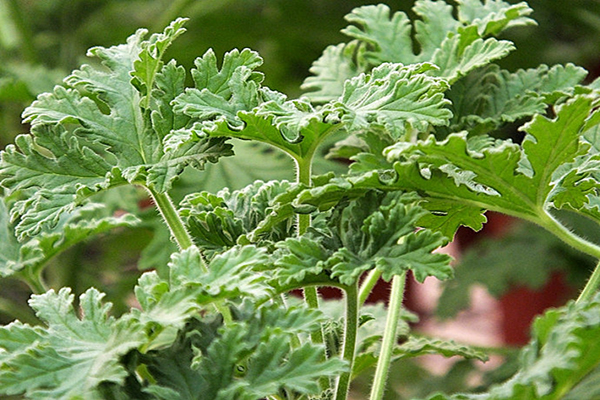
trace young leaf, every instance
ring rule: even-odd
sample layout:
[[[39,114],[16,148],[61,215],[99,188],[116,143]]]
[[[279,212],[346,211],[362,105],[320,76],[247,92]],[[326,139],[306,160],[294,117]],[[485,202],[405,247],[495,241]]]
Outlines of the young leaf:
[[[108,316],[111,304],[102,304],[103,295],[94,289],[90,289],[80,297],[80,305],[82,317],[78,317],[72,307],[73,297],[69,289],[62,289],[57,293],[51,291],[45,294],[32,297],[30,304],[38,316],[46,325],[45,329],[31,327],[16,322],[0,329],[0,348],[10,352],[9,355],[0,357],[0,394],[18,394],[25,393],[31,399],[70,399],[82,396],[88,398],[100,398],[96,387],[103,382],[121,383],[128,373],[119,362],[119,357],[143,343],[143,332],[137,328],[136,323],[125,319],[117,320]]]
[[[258,271],[263,270],[268,261],[264,251],[253,246],[236,247],[214,257],[205,268],[199,249],[194,246],[181,252],[172,255],[168,278],[162,279],[155,271],[146,273],[141,277],[135,292],[142,309],[137,318],[146,323],[157,323],[164,327],[172,326],[180,329],[188,318],[207,306],[223,299],[233,299],[241,296],[251,298],[257,301],[269,297],[273,289],[267,284],[267,275]]]
[[[259,104],[261,97],[258,90],[259,85],[262,81],[263,77],[262,73],[253,70],[262,64],[262,60],[256,52],[246,49],[240,51],[236,49],[225,54],[222,69],[218,70],[216,56],[212,50],[208,50],[203,56],[196,59],[195,64],[196,68],[191,71],[196,87],[187,89],[174,100],[174,110],[199,120],[204,121],[216,117],[222,117],[230,126],[239,128],[243,126],[242,122],[236,114],[241,110],[250,110]]]
[[[184,219],[190,233],[198,246],[210,256],[249,239],[260,244],[266,244],[279,241],[291,236],[294,232],[293,219],[295,215],[294,210],[290,205],[296,193],[303,188],[285,181],[275,181],[267,182],[257,181],[241,189],[231,192],[226,188],[214,195],[207,192],[191,194],[182,200],[180,213]]]
[[[341,93],[341,78],[349,78],[348,74],[365,72],[382,63],[400,63],[405,64],[428,63],[437,64],[441,68],[432,74],[446,78],[451,84],[475,69],[507,55],[514,48],[512,43],[485,37],[498,34],[508,27],[535,23],[527,17],[532,11],[524,2],[514,5],[501,1],[487,1],[473,0],[458,2],[457,11],[443,1],[418,0],[412,9],[418,18],[413,24],[405,13],[397,12],[392,14],[388,6],[382,4],[365,6],[354,9],[345,19],[354,24],[341,31],[356,40],[349,44],[328,48],[310,71],[316,75],[305,80],[304,88],[316,91],[306,94],[315,101],[323,102],[332,100]],[[337,72],[334,68],[325,66],[325,62],[334,62],[338,65],[343,65],[342,72]],[[417,49],[412,45],[416,41]]]
[[[397,139],[407,130],[425,131],[429,125],[445,125],[451,117],[450,111],[446,108],[448,101],[444,98],[443,93],[448,87],[445,81],[428,76],[426,72],[436,68],[430,64],[414,64],[406,67],[399,64],[386,64],[374,68],[370,74],[362,74],[346,82],[341,97],[334,103],[334,109],[341,114],[341,120],[348,131],[358,131],[366,129],[372,124],[383,125]]]
[[[341,44],[334,46],[328,46],[321,57],[313,63],[310,72],[316,76],[308,76],[300,88],[309,91],[308,96],[310,100],[316,103],[325,103],[331,100],[339,97],[342,93],[345,81],[354,77],[366,71],[366,66],[357,65],[353,60],[354,55],[358,52],[364,51],[364,47],[360,45],[358,41],[352,41],[347,44]]]

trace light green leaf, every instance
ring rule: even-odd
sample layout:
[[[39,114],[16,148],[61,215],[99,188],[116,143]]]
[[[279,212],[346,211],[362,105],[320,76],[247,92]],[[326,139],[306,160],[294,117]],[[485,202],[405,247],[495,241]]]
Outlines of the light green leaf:
[[[26,393],[30,399],[74,399],[83,397],[93,399],[100,399],[97,387],[101,382],[121,383],[127,374],[126,370],[119,362],[119,357],[143,343],[143,334],[133,321],[116,320],[108,315],[111,305],[102,303],[103,294],[94,289],[90,289],[80,297],[80,305],[82,317],[78,317],[72,307],[73,297],[69,289],[63,289],[58,293],[51,291],[42,295],[32,297],[30,304],[38,316],[46,325],[45,329],[34,328],[18,323],[1,328],[0,347],[12,353],[10,357],[0,357],[2,364],[0,371],[0,392],[6,394],[15,394]]]
[[[176,38],[186,31],[183,27],[187,20],[183,18],[178,18],[165,28],[163,33],[154,35],[146,42],[141,45],[142,48],[133,64],[134,70],[130,73],[133,78],[132,84],[143,94],[142,98],[145,103],[145,107],[149,108],[152,97],[150,93],[155,87],[155,81],[159,72],[163,68],[163,63],[162,59],[166,50]]]
[[[196,68],[191,71],[196,87],[186,89],[184,93],[177,97],[174,102],[174,110],[199,120],[206,120],[216,117],[222,117],[230,126],[240,128],[243,124],[237,116],[239,110],[250,110],[259,104],[262,98],[258,91],[259,85],[262,81],[264,75],[253,70],[262,64],[262,60],[256,52],[246,49],[240,51],[236,49],[225,54],[222,69],[218,70],[216,56],[212,50],[208,50],[203,56],[196,59],[195,64]]]
[[[431,74],[445,78],[452,83],[477,68],[507,55],[513,48],[512,43],[486,37],[497,34],[510,27],[535,23],[527,17],[533,11],[524,3],[513,5],[500,1],[489,1],[471,0],[458,2],[456,9],[442,1],[417,0],[412,10],[417,17],[413,23],[404,12],[391,13],[390,7],[382,4],[365,6],[354,9],[345,19],[354,24],[341,31],[355,40],[349,44],[328,48],[320,59],[315,62],[311,71],[315,76],[308,77],[303,88],[316,91],[307,95],[319,102],[331,101],[341,93],[342,78],[349,79],[351,74],[357,75],[383,63],[400,63],[404,64],[427,63],[437,64],[441,68]],[[340,73],[326,63],[343,66]]]
[[[14,232],[14,227],[11,223],[4,203],[0,201],[0,254],[0,276],[4,277],[13,276],[19,276],[27,280],[29,276],[37,276],[48,262],[52,258],[75,244],[118,227],[131,227],[137,225],[140,221],[135,216],[128,214],[119,217],[107,216],[103,209],[96,204],[81,208],[72,213],[65,216],[54,230],[42,233],[34,238],[22,243],[17,242]]]
[[[334,132],[338,127],[337,121],[323,122],[324,118],[323,111],[315,111],[310,104],[305,101],[284,101],[284,97],[264,103],[251,112],[241,111],[236,115],[243,125],[243,129],[232,128],[224,118],[213,123],[207,123],[204,128],[209,135],[219,137],[231,137],[262,142],[278,148],[297,160],[310,160],[315,153],[319,144],[324,140],[326,136]],[[276,114],[270,111],[276,110]]]
[[[268,262],[265,252],[253,246],[236,247],[216,256],[205,266],[198,248],[194,246],[179,253],[173,254],[169,266],[169,278],[162,278],[154,271],[143,274],[135,290],[136,296],[142,308],[138,318],[144,323],[156,323],[164,327],[181,328],[187,319],[199,311],[218,301],[242,296],[258,300],[266,299],[273,290],[267,283],[268,277],[262,272]]]
[[[23,114],[24,120],[32,125],[31,134],[18,136],[15,145],[10,145],[2,152],[0,166],[0,182],[9,194],[21,190],[27,199],[19,201],[12,207],[13,219],[21,218],[16,228],[19,238],[34,235],[57,224],[62,214],[72,211],[93,194],[116,186],[131,183],[151,187],[160,192],[167,190],[186,165],[202,168],[206,162],[214,162],[220,155],[229,155],[229,148],[222,140],[196,136],[189,144],[166,148],[162,141],[170,131],[180,129],[188,123],[188,118],[173,115],[170,103],[183,89],[184,71],[173,62],[164,65],[158,58],[171,41],[181,33],[183,20],[177,20],[162,33],[145,40],[146,30],[140,30],[128,39],[127,44],[107,48],[95,47],[88,53],[101,61],[102,67],[83,66],[65,79],[66,87],[57,86],[52,93],[41,94]]]
[[[316,76],[308,76],[300,88],[309,91],[306,95],[310,100],[316,103],[325,103],[331,100],[339,97],[342,93],[345,81],[358,75],[362,72],[366,72],[366,66],[361,66],[356,64],[353,59],[354,55],[358,52],[364,51],[364,47],[360,45],[358,41],[352,41],[347,44],[340,44],[336,46],[328,46],[321,57],[313,63],[310,72]]]
[[[462,22],[466,22],[477,25],[481,35],[494,35],[499,33],[509,27],[536,24],[533,20],[527,17],[534,11],[524,2],[513,5],[501,0],[459,0],[458,15],[458,19]]]
[[[449,104],[442,94],[448,87],[444,80],[427,76],[426,72],[436,68],[430,64],[416,64],[404,67],[398,64],[382,64],[372,70],[371,74],[362,74],[346,82],[344,86],[344,90],[339,100],[333,103],[335,110],[341,114],[341,121],[345,124],[348,131],[354,131],[366,129],[372,124],[382,125],[389,130],[394,138],[398,138],[407,130],[425,131],[430,125],[445,125],[451,117],[451,112],[445,107]]]

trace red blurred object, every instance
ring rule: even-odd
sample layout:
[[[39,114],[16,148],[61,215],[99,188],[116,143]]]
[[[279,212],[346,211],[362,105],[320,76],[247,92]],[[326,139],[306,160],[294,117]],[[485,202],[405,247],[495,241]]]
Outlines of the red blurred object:
[[[574,295],[575,290],[569,286],[563,274],[559,272],[554,272],[545,286],[537,290],[521,286],[514,287],[500,299],[500,305],[502,316],[501,324],[503,339],[506,344],[519,346],[528,343],[530,336],[530,327],[533,320],[537,315],[541,314],[548,308],[561,306]]]

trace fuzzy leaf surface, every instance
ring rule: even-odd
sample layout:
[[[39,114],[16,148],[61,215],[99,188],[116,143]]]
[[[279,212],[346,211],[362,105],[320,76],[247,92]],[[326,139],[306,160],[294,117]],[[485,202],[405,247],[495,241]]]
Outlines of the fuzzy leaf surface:
[[[385,199],[378,195],[371,193],[348,204],[342,203],[333,209],[324,227],[315,229],[307,238],[290,238],[279,244],[281,251],[276,262],[278,267],[277,275],[280,282],[302,281],[306,275],[317,274],[324,270],[331,270],[331,277],[337,280],[343,285],[351,285],[366,271],[377,267],[382,273],[383,279],[388,280],[408,269],[412,270],[419,281],[423,281],[426,276],[435,276],[440,279],[448,279],[453,273],[448,264],[450,259],[447,255],[431,252],[447,243],[441,234],[425,230],[415,232],[415,222],[425,213],[420,207],[403,204],[401,200]]]
[[[172,389],[183,399],[238,399],[257,400],[287,390],[305,394],[317,394],[319,390],[317,382],[320,376],[332,376],[344,370],[345,364],[338,359],[319,361],[324,349],[309,343],[295,348],[291,348],[291,337],[314,330],[323,319],[317,311],[294,307],[287,310],[269,306],[254,310],[240,310],[239,319],[225,327],[205,326],[200,329],[190,330],[196,323],[188,326],[188,332],[181,335],[171,348],[150,355],[149,369],[160,386]]]
[[[306,79],[303,88],[314,91],[306,94],[315,101],[324,102],[336,98],[342,91],[342,77],[347,79],[351,73],[357,75],[383,63],[400,63],[404,64],[431,63],[440,67],[433,75],[446,78],[451,83],[475,69],[507,55],[514,47],[510,42],[489,37],[513,26],[535,23],[527,16],[533,11],[524,3],[513,5],[503,1],[487,1],[482,3],[478,0],[459,2],[455,8],[442,1],[418,0],[412,9],[417,18],[414,22],[403,12],[392,13],[389,7],[383,4],[363,6],[355,9],[345,17],[352,24],[341,31],[355,40],[347,44],[327,48],[321,58],[314,63],[311,71],[314,75]],[[419,51],[414,48],[412,41],[416,41]],[[335,70],[337,65],[343,66],[340,70]]]
[[[36,237],[20,244],[15,236],[14,227],[10,222],[10,216],[3,201],[0,201],[0,252],[0,276],[4,277],[34,274],[39,273],[51,258],[74,245],[91,237],[111,230],[118,227],[131,227],[137,225],[140,221],[134,215],[126,214],[120,217],[107,216],[97,207],[87,207],[81,208],[64,218],[54,231],[42,233]]]
[[[187,145],[167,146],[162,143],[171,131],[186,128],[190,118],[173,115],[170,103],[184,89],[185,71],[173,62],[165,64],[159,59],[172,41],[183,32],[183,20],[176,20],[160,34],[151,35],[146,41],[146,30],[139,30],[124,44],[108,48],[94,47],[87,53],[102,62],[102,68],[84,65],[65,79],[65,86],[56,86],[53,92],[40,95],[23,113],[24,121],[31,124],[31,134],[20,136],[1,153],[0,182],[9,192],[23,191],[28,199],[16,203],[13,209],[13,218],[20,217],[16,230],[20,240],[56,225],[64,212],[70,212],[92,195],[102,190],[129,183],[142,184],[163,193],[170,188],[173,181],[188,164],[201,169],[206,162],[213,162],[220,156],[230,154],[229,147],[220,140],[196,135]]]
[[[101,382],[121,383],[128,373],[119,362],[119,357],[143,343],[143,333],[137,329],[134,321],[116,320],[108,315],[111,305],[102,303],[103,295],[94,289],[90,289],[81,296],[80,303],[82,317],[78,317],[73,307],[73,296],[68,289],[62,289],[57,293],[51,290],[45,294],[32,297],[30,304],[40,319],[47,325],[43,328],[32,327],[16,322],[0,329],[0,348],[9,352],[0,357],[0,392],[6,394],[26,393],[30,399],[74,399],[83,397],[93,399],[100,399],[97,387]]]

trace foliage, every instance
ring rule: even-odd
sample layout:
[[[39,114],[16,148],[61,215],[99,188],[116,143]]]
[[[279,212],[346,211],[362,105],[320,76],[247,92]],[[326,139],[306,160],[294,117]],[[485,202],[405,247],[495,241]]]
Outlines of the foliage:
[[[374,366],[371,400],[382,399],[390,363],[428,354],[486,360],[483,351],[451,341],[417,336],[407,323],[415,318],[401,308],[405,280],[408,270],[422,283],[428,276],[447,281],[454,276],[450,257],[437,251],[451,240],[460,226],[481,229],[489,209],[534,223],[589,257],[600,258],[600,246],[571,232],[559,219],[559,212],[573,213],[598,222],[600,213],[598,81],[584,86],[585,69],[572,65],[542,66],[510,72],[494,63],[516,49],[512,41],[496,38],[507,29],[532,25],[530,6],[495,0],[460,0],[453,6],[442,1],[416,0],[413,9],[416,21],[383,5],[358,7],[347,16],[350,42],[328,47],[314,65],[302,88],[310,91],[295,99],[266,86],[262,56],[250,49],[233,49],[220,58],[210,49],[195,60],[191,69],[166,58],[167,50],[185,31],[186,18],[175,19],[159,34],[140,29],[122,45],[93,47],[88,53],[96,62],[79,67],[50,92],[41,94],[22,114],[31,131],[18,137],[1,152],[0,275],[26,282],[34,293],[29,302],[40,324],[15,321],[0,328],[0,393],[31,398],[84,399],[347,399],[351,382]],[[520,368],[510,380],[477,394],[433,394],[431,398],[574,398],[592,387],[600,359],[597,342],[600,270],[597,266],[578,300],[548,313],[535,323],[532,341],[521,353]],[[76,302],[71,288],[50,289],[44,274],[52,258],[79,243],[109,231],[144,228],[156,230],[141,262],[154,268],[140,275],[126,310],[115,314],[99,289],[88,288]],[[252,159],[228,164],[256,166],[263,154],[275,166],[289,165],[277,158],[284,154],[295,165],[296,181],[270,180],[213,191],[201,187],[204,168],[234,155]],[[313,171],[323,147],[332,142],[331,157],[351,160],[351,165],[317,177]],[[393,283],[388,309],[363,305],[379,278]],[[336,287],[344,292],[344,300],[321,306],[315,287]],[[516,141],[489,135],[508,124],[518,124],[525,139]],[[139,201],[140,188],[160,214],[152,216]],[[292,301],[288,293],[303,288],[306,302]]]

